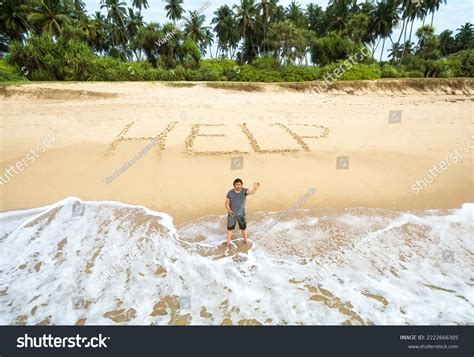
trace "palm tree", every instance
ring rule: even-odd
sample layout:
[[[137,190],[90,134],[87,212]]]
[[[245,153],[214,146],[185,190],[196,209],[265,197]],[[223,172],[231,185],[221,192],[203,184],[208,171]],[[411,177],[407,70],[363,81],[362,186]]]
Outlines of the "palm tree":
[[[217,50],[221,49],[221,50],[225,51],[226,55],[229,55],[229,50],[232,51],[237,45],[239,39],[239,35],[234,17],[234,14],[231,8],[227,5],[223,5],[217,9],[214,13],[215,17],[213,18],[211,23],[215,25],[214,30],[217,36],[218,43]],[[232,52],[231,55],[232,58]]]
[[[144,52],[148,60],[152,65],[155,69],[157,66],[158,56],[160,55],[160,51],[162,50],[161,46],[157,46],[158,41],[163,38],[164,34],[161,27],[158,23],[152,22],[140,28],[136,36],[131,43],[131,47],[135,50],[139,50]]]
[[[474,25],[469,22],[457,29],[457,33],[455,37],[456,43],[457,41],[458,50],[464,50],[469,49],[474,47],[474,33],[473,26]]]
[[[456,51],[456,42],[452,35],[453,32],[449,30],[445,30],[439,34],[438,38],[441,52],[444,57]]]
[[[105,0],[105,3],[100,6],[107,9],[107,28],[108,32],[111,37],[113,54],[118,57],[124,58],[130,51],[127,52],[126,44],[129,42],[129,38],[126,26],[127,15],[126,14],[126,3],[119,0]],[[121,54],[117,49],[117,45],[121,45],[122,49]]]
[[[71,22],[71,16],[70,9],[65,6],[61,0],[43,0],[38,2],[29,15],[27,19],[36,26],[38,31],[50,34],[52,36],[59,36],[64,25],[65,25]]]
[[[110,40],[110,36],[107,36],[107,28],[106,17],[98,11],[96,11],[93,17],[93,21],[96,25],[98,30],[97,37],[91,41],[94,49],[101,54],[106,53],[110,48],[112,44]]]
[[[399,6],[400,0],[388,0],[387,3],[387,8],[385,14],[385,18],[390,28],[389,38],[392,44],[394,43],[391,36],[393,31],[393,29],[398,22],[399,24],[400,18],[400,12]]]
[[[401,0],[399,4],[399,8],[401,12],[402,26],[397,42],[400,43],[402,35],[404,34],[406,27],[408,19],[407,6],[408,8],[408,2],[412,0]]]
[[[333,0],[329,2],[329,5],[326,10],[326,13],[328,17],[329,25],[329,30],[334,30],[341,31],[345,29],[347,21],[350,15],[350,11],[354,9],[354,0]]]
[[[356,14],[351,16],[347,24],[345,31],[345,35],[354,42],[353,51],[356,52],[358,47],[366,43],[371,43],[375,42],[376,36],[378,37],[378,32],[375,36],[375,32],[371,31],[371,24],[372,18],[367,14],[363,12],[359,12]]]
[[[292,0],[290,4],[286,10],[286,17],[291,21],[297,26],[302,28],[307,26],[306,25],[306,19],[302,10],[301,9],[300,5],[294,0]]]
[[[98,20],[97,21],[105,23],[106,22],[106,18],[105,17],[101,12],[97,11],[94,14],[94,20]]]
[[[146,9],[149,7],[147,0],[132,0],[132,6],[140,10],[141,12],[142,6],[145,10]]]
[[[5,32],[11,40],[22,40],[27,29],[29,24],[28,21],[28,14],[29,8],[26,0],[3,0],[0,6],[0,32]]]
[[[431,21],[430,25],[433,26],[434,16],[435,12],[439,10],[440,5],[444,3],[446,4],[446,0],[425,0],[426,5],[428,12],[431,12],[432,14]]]
[[[275,50],[275,54],[279,57],[282,62],[295,64],[297,59],[299,59],[301,63],[306,56],[308,44],[308,31],[300,28],[290,20],[284,20],[286,21],[276,22],[270,27],[269,36],[271,43],[271,48]]]
[[[134,12],[132,8],[128,8],[128,16],[126,25],[126,29],[128,34],[128,38],[134,38],[138,32],[139,29],[144,26],[143,17],[140,11]],[[138,53],[135,49],[133,51],[137,60],[140,58]]]
[[[176,24],[176,20],[180,20],[182,17],[184,13],[184,9],[182,5],[183,4],[183,0],[164,0],[167,4],[165,7],[167,17],[171,20]]]
[[[422,0],[398,0],[400,8],[402,22],[402,28],[398,39],[397,42],[401,43],[401,38],[403,35],[403,42],[406,42],[406,37],[408,28],[408,24],[411,19],[412,21],[412,15],[415,8],[420,6],[420,1]]]
[[[278,0],[271,0],[269,1],[273,3],[274,9],[273,22],[277,22],[284,21],[286,17],[285,13],[285,9],[282,5],[278,5]]]
[[[246,46],[247,39],[250,39],[251,31],[255,30],[256,24],[256,9],[254,0],[241,0],[240,5],[234,5],[235,17],[237,25],[239,30],[243,35],[243,45]]]
[[[85,17],[80,23],[80,28],[85,37],[89,43],[90,44],[91,44],[98,38],[99,34],[99,27],[98,23],[94,20],[90,19],[89,17]]]
[[[316,5],[311,3],[307,5],[305,16],[306,14],[306,20],[309,26],[309,29],[315,31],[317,35],[322,36],[324,33],[324,13],[322,9],[319,5]]]
[[[123,28],[125,28],[125,21],[124,19],[126,15],[126,3],[122,1],[118,0],[105,0],[105,3],[100,7],[102,8],[106,8],[107,10],[107,20],[112,21],[116,24]]]
[[[411,44],[412,31],[413,29],[414,22],[417,18],[421,19],[424,17],[425,11],[424,7],[423,6],[419,6],[418,2],[416,3],[412,1],[414,0],[406,0],[408,3],[405,12],[406,17],[411,20],[410,34],[409,35],[408,41],[405,41],[405,44],[407,43]],[[400,63],[402,63],[406,49],[410,47],[406,45],[405,45],[402,54],[400,58]],[[405,29],[405,33],[404,40],[406,39],[406,34],[408,26],[408,23]]]
[[[404,55],[407,54],[409,55],[413,53],[414,45],[414,43],[412,42],[406,41],[402,47],[402,53],[400,56],[400,63],[402,63]]]
[[[210,27],[204,26],[205,19],[205,15],[200,15],[195,11],[189,11],[189,16],[186,20],[184,31],[186,38],[192,39],[199,47],[201,51],[205,54],[206,52],[206,48],[211,41],[209,37],[210,33],[208,28]]]
[[[134,12],[132,8],[128,8],[128,16],[126,26],[127,31],[129,35],[129,37],[134,37],[138,31],[140,27],[144,26],[143,17],[140,11]]]
[[[263,28],[263,52],[265,52],[266,37],[267,29],[271,16],[272,16],[276,6],[276,3],[268,0],[260,0],[260,1],[257,6],[257,11],[260,16],[261,22],[261,24]]]
[[[384,50],[386,37],[389,37],[392,43],[391,36],[393,24],[397,22],[397,8],[394,0],[389,0],[385,2],[379,2],[374,10],[373,15],[373,19],[372,30],[376,36],[381,38],[383,40],[380,58],[381,63]]]
[[[212,51],[211,49],[214,42],[214,36],[211,29],[208,27],[206,27],[205,30],[205,36],[203,42],[203,46],[204,50],[202,50],[203,55],[206,55],[207,51],[207,49],[205,48],[209,47],[209,52],[212,59]]]
[[[72,4],[71,5],[73,9],[74,18],[77,19],[84,18],[88,17],[86,15],[86,6],[83,0],[72,0]]]
[[[392,47],[389,51],[388,56],[389,57],[391,62],[395,62],[401,55],[404,47],[397,42],[394,43],[393,43]]]

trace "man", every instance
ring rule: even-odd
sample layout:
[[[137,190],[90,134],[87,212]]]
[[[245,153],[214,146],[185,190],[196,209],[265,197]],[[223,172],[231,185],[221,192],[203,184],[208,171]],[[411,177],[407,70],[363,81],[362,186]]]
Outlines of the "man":
[[[241,231],[244,242],[247,246],[248,233],[246,228],[245,209],[246,196],[255,194],[261,183],[255,182],[253,190],[249,191],[247,188],[243,188],[243,183],[241,179],[237,178],[233,183],[234,188],[228,192],[226,197],[225,206],[228,212],[227,221],[227,249],[230,249],[230,242],[237,222]]]

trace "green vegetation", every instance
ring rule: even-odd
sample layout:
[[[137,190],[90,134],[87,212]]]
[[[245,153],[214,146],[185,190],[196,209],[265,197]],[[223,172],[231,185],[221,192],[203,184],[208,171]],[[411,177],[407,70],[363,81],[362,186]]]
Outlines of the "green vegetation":
[[[275,0],[242,0],[234,6],[224,5],[217,8],[211,21],[211,26],[207,26],[201,9],[185,12],[182,0],[165,0],[163,11],[171,21],[164,24],[154,22],[144,23],[141,12],[149,7],[147,0],[133,0],[130,7],[122,0],[100,0],[101,10],[93,15],[87,14],[83,0],[3,0],[0,5],[0,53],[5,59],[0,61],[0,81],[36,80],[85,81],[231,81],[254,82],[298,82],[324,79],[336,73],[338,80],[420,77],[473,77],[474,58],[474,29],[471,23],[460,26],[455,35],[447,29],[436,36],[433,26],[435,13],[446,0],[387,0],[376,3],[369,1],[359,3],[349,0],[332,0],[324,11],[319,5],[310,4],[304,9],[294,0],[286,9]],[[388,50],[388,61],[376,60],[373,55],[379,46],[384,51],[388,39],[391,46]],[[413,25],[416,18],[431,23],[414,30]],[[395,26],[401,26],[398,40],[392,37]]]
[[[1,60],[0,58],[0,82],[12,82],[23,81],[27,80],[26,77],[25,77],[18,73],[18,71],[12,66],[7,63],[6,60]]]

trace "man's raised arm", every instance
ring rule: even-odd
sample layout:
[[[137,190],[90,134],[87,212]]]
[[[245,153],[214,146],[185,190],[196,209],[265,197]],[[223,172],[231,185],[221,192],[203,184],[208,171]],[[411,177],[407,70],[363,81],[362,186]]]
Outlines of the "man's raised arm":
[[[254,184],[254,188],[251,190],[247,190],[247,195],[251,195],[255,194],[260,185],[260,183],[259,182],[255,182]]]

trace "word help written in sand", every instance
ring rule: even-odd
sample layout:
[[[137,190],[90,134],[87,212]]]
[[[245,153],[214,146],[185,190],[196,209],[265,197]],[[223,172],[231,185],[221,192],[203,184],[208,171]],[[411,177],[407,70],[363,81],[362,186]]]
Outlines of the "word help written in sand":
[[[329,128],[314,124],[288,124],[274,123],[268,126],[279,128],[282,134],[286,135],[288,141],[298,145],[301,149],[290,148],[264,149],[255,136],[249,128],[247,123],[241,123],[236,125],[242,135],[242,145],[248,143],[255,153],[262,154],[277,154],[292,153],[300,151],[309,152],[311,151],[309,146],[305,139],[314,139],[327,138],[329,134]],[[191,124],[191,131],[184,141],[185,153],[192,155],[214,155],[241,154],[248,154],[251,153],[242,149],[212,151],[196,151],[195,145],[198,138],[203,137],[208,140],[213,137],[220,138],[225,138],[229,136],[222,133],[209,133],[204,130],[208,129],[225,128],[226,124]],[[128,132],[136,122],[129,122],[119,133],[111,143],[105,154],[106,156],[112,155],[120,144],[133,141],[147,141],[155,139],[159,141],[159,147],[160,151],[164,151],[168,134],[173,131],[178,123],[176,120],[168,124],[164,130],[155,136],[145,137],[130,137],[126,136]],[[317,131],[319,135],[304,135],[298,134],[295,130],[289,127],[302,128],[306,131],[312,128],[313,131]],[[284,144],[284,140],[278,140],[279,145]],[[235,136],[235,129],[232,129],[232,136]]]

